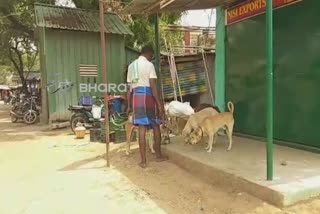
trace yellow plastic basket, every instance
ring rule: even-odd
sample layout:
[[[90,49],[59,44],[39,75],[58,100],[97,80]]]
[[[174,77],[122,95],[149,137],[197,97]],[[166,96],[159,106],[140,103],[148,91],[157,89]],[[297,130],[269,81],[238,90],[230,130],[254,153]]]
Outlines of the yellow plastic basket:
[[[81,139],[83,139],[85,137],[86,131],[87,130],[75,130],[75,132],[76,138]]]

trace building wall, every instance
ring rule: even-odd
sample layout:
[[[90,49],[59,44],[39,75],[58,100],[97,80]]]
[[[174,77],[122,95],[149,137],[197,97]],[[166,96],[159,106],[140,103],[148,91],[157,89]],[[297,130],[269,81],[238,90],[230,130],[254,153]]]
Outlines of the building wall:
[[[70,112],[67,110],[70,104],[77,104],[82,95],[91,95],[102,96],[102,94],[93,92],[89,93],[80,93],[79,83],[101,84],[103,79],[101,68],[100,45],[100,34],[96,33],[72,31],[58,30],[46,30],[44,34],[40,34],[44,39],[42,55],[46,60],[41,62],[45,64],[43,73],[45,73],[47,84],[60,82],[66,80],[73,83],[73,85],[70,91],[61,89],[55,93],[51,93],[54,91],[54,87],[50,88],[50,92],[47,93],[48,107],[50,121],[61,120],[68,120],[70,116]],[[108,83],[122,83],[122,75],[125,64],[125,54],[124,37],[121,35],[110,35],[112,34],[106,36],[107,52],[106,54]],[[79,70],[79,64],[98,65],[98,78],[88,77],[80,77]]]
[[[320,4],[319,0],[303,0],[303,1],[274,11],[274,135],[276,140],[285,141],[312,146],[320,147],[320,133],[317,128],[320,117],[320,100],[317,95],[320,88],[320,27],[319,23],[320,17],[319,8]],[[265,14],[228,26],[226,32],[226,99],[235,102],[235,130],[242,133],[262,137],[266,137],[266,87],[265,83],[266,79],[266,53],[265,49],[266,37]]]

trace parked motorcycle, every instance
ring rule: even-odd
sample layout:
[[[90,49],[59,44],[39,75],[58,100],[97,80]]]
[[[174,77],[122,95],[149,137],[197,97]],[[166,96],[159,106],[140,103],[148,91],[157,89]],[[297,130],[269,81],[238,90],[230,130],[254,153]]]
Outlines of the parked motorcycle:
[[[92,128],[100,128],[101,123],[100,118],[104,118],[105,113],[103,98],[92,97],[95,102],[93,106],[91,105],[70,105],[68,109],[68,110],[72,112],[71,120],[70,121],[70,126],[73,133],[75,129],[76,128],[78,123],[83,124],[85,128],[89,129]],[[119,102],[113,102],[116,100],[122,100],[126,99],[120,96],[109,96],[109,104],[108,102],[109,110],[109,114],[110,122],[116,123],[119,121],[123,121],[127,120],[127,116],[126,113],[119,113],[119,111],[121,111],[119,104],[117,105],[114,104]],[[94,114],[95,111],[101,111],[100,117],[96,117]]]
[[[70,126],[73,133],[75,129],[79,123],[84,125],[83,126],[87,129],[89,129],[94,127],[98,127],[100,123],[100,120],[95,118],[92,111],[93,110],[93,106],[92,105],[88,106],[80,105],[70,105],[68,109],[68,110],[72,112],[71,120],[70,121]],[[95,106],[96,108],[100,108],[101,112],[101,117],[103,117],[104,113],[104,108],[103,99],[94,97],[92,98],[96,99]]]
[[[37,101],[36,103],[37,97],[35,96],[30,96],[32,97],[24,98],[19,102],[14,104],[11,111],[10,112],[11,121],[14,123],[21,119],[28,125],[36,123],[36,122],[38,119],[40,112],[40,108],[41,107],[37,106]]]

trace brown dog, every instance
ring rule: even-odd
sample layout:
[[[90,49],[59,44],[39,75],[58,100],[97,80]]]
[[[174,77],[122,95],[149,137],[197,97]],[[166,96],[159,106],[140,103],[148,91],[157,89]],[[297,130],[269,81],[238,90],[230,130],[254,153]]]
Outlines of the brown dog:
[[[204,119],[209,116],[213,116],[219,114],[215,109],[211,108],[206,108],[190,116],[187,122],[182,131],[182,135],[184,138],[185,143],[191,142],[190,141],[190,137],[191,133],[197,129],[201,124]]]
[[[228,128],[226,130],[229,141],[229,145],[227,149],[228,151],[231,150],[232,146],[232,138],[234,123],[234,119],[233,114],[234,110],[234,106],[232,102],[228,102],[228,106],[229,112],[222,113],[207,117],[200,123],[199,127],[195,131],[190,134],[189,140],[191,144],[195,144],[199,142],[202,138],[205,135],[209,136],[208,145],[206,149],[209,152],[213,151],[212,150],[213,144],[215,144],[218,130],[224,127]]]
[[[215,109],[218,113],[222,113],[221,112],[217,106],[214,106],[210,104],[204,103],[202,104],[201,104],[194,109],[194,111],[195,113],[200,111],[206,108],[211,108]]]

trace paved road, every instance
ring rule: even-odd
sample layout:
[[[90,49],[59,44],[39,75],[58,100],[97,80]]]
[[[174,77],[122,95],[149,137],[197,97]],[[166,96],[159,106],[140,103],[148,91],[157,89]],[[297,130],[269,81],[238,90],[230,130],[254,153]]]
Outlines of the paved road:
[[[149,198],[147,194],[136,186],[116,169],[106,169],[104,159],[99,157],[103,152],[104,145],[86,144],[87,139],[80,142],[74,140],[73,136],[66,133],[66,130],[58,132],[44,133],[40,131],[41,126],[26,126],[23,124],[13,124],[9,122],[8,113],[8,106],[0,105],[0,133],[2,137],[0,139],[0,214],[88,214],[104,213],[113,214],[127,213],[138,214],[148,213],[161,214],[165,212],[161,209]],[[97,160],[84,160],[95,155]]]

